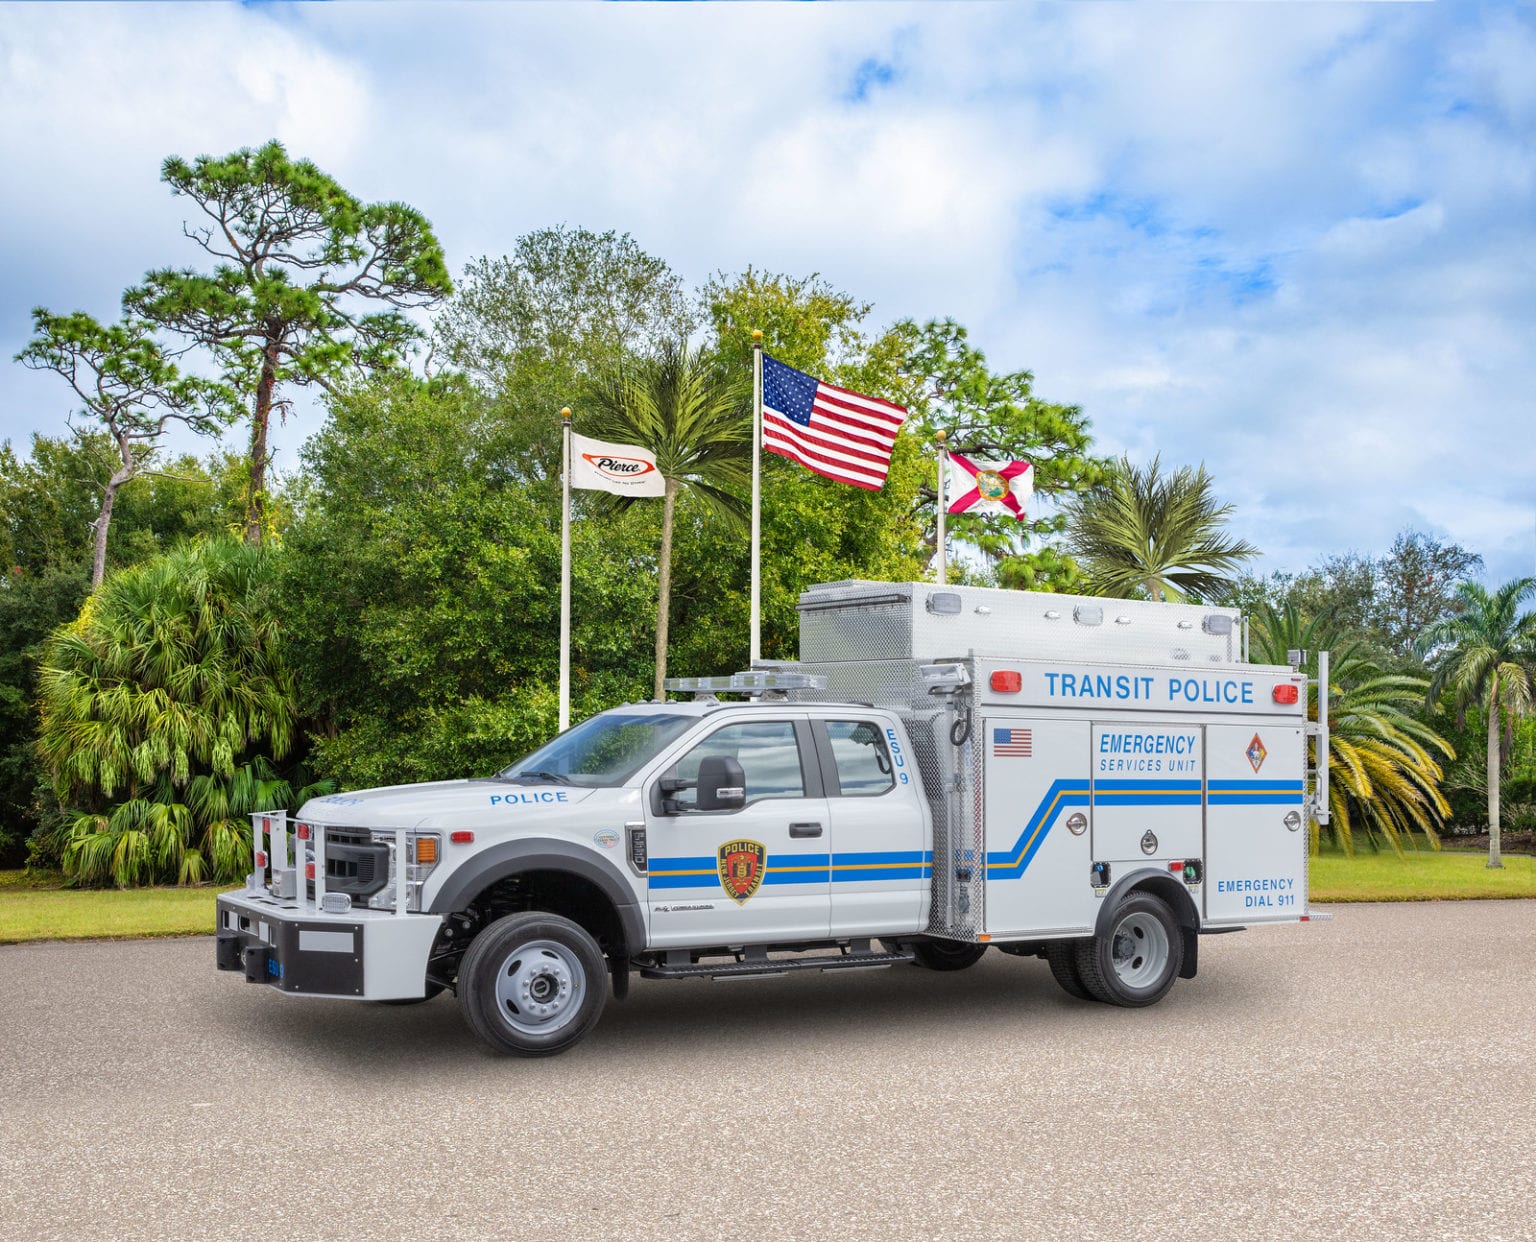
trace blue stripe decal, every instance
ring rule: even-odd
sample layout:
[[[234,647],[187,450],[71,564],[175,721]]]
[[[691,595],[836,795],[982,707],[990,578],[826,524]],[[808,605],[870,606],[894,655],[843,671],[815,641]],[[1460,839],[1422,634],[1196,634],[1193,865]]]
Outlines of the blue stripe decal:
[[[1077,779],[1055,781],[1040,801],[1022,833],[1009,850],[989,853],[987,857],[988,878],[1000,879],[1017,878],[1022,876],[1064,808],[1089,805],[1089,788],[1085,781]]]

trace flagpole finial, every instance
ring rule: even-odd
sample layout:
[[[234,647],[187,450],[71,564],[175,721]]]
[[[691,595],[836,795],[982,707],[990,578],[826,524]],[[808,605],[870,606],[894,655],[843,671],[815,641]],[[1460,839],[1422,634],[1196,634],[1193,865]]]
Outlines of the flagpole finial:
[[[571,417],[572,412],[569,407],[563,407],[560,412],[561,419],[568,422]]]
[[[935,433],[935,437],[938,444],[942,447],[946,441],[947,435],[946,431],[942,429],[938,429]]]
[[[758,329],[754,329],[752,332],[752,338],[755,345],[761,343],[763,336],[762,330]]]

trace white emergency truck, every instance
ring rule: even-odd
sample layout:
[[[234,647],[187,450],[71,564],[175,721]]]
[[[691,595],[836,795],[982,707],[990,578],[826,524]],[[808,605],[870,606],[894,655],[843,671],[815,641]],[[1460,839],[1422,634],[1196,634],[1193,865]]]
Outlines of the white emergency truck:
[[[254,867],[245,888],[218,898],[217,966],[292,995],[412,1003],[453,988],[475,1033],[500,1052],[541,1056],[568,1049],[597,1023],[609,990],[622,999],[631,979],[719,979],[908,964],[948,971],[972,966],[989,948],[1043,960],[1071,996],[1123,1006],[1148,1006],[1196,970],[1199,935],[1307,919],[1307,816],[1326,819],[1326,721],[1307,722],[1308,679],[1294,667],[1247,664],[1243,621],[1235,610],[970,588],[852,581],[814,587],[800,598],[801,662],[668,684],[688,699],[624,705],[588,719],[494,777],[358,791],[310,800],[292,821],[279,811],[255,816]]]

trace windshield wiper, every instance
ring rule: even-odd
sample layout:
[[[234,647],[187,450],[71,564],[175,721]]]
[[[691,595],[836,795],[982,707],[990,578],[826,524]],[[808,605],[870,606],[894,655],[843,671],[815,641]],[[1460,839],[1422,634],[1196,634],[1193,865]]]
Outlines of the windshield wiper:
[[[550,783],[569,786],[575,784],[565,776],[556,773],[540,770],[520,772],[515,776],[504,778],[511,783],[529,783],[533,784]]]

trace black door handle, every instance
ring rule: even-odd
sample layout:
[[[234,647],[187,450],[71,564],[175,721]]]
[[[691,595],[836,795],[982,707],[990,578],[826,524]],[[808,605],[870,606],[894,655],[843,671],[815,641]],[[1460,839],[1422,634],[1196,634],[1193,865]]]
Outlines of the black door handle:
[[[814,822],[802,822],[789,824],[789,833],[791,838],[808,838],[821,837],[823,830],[822,824]]]

